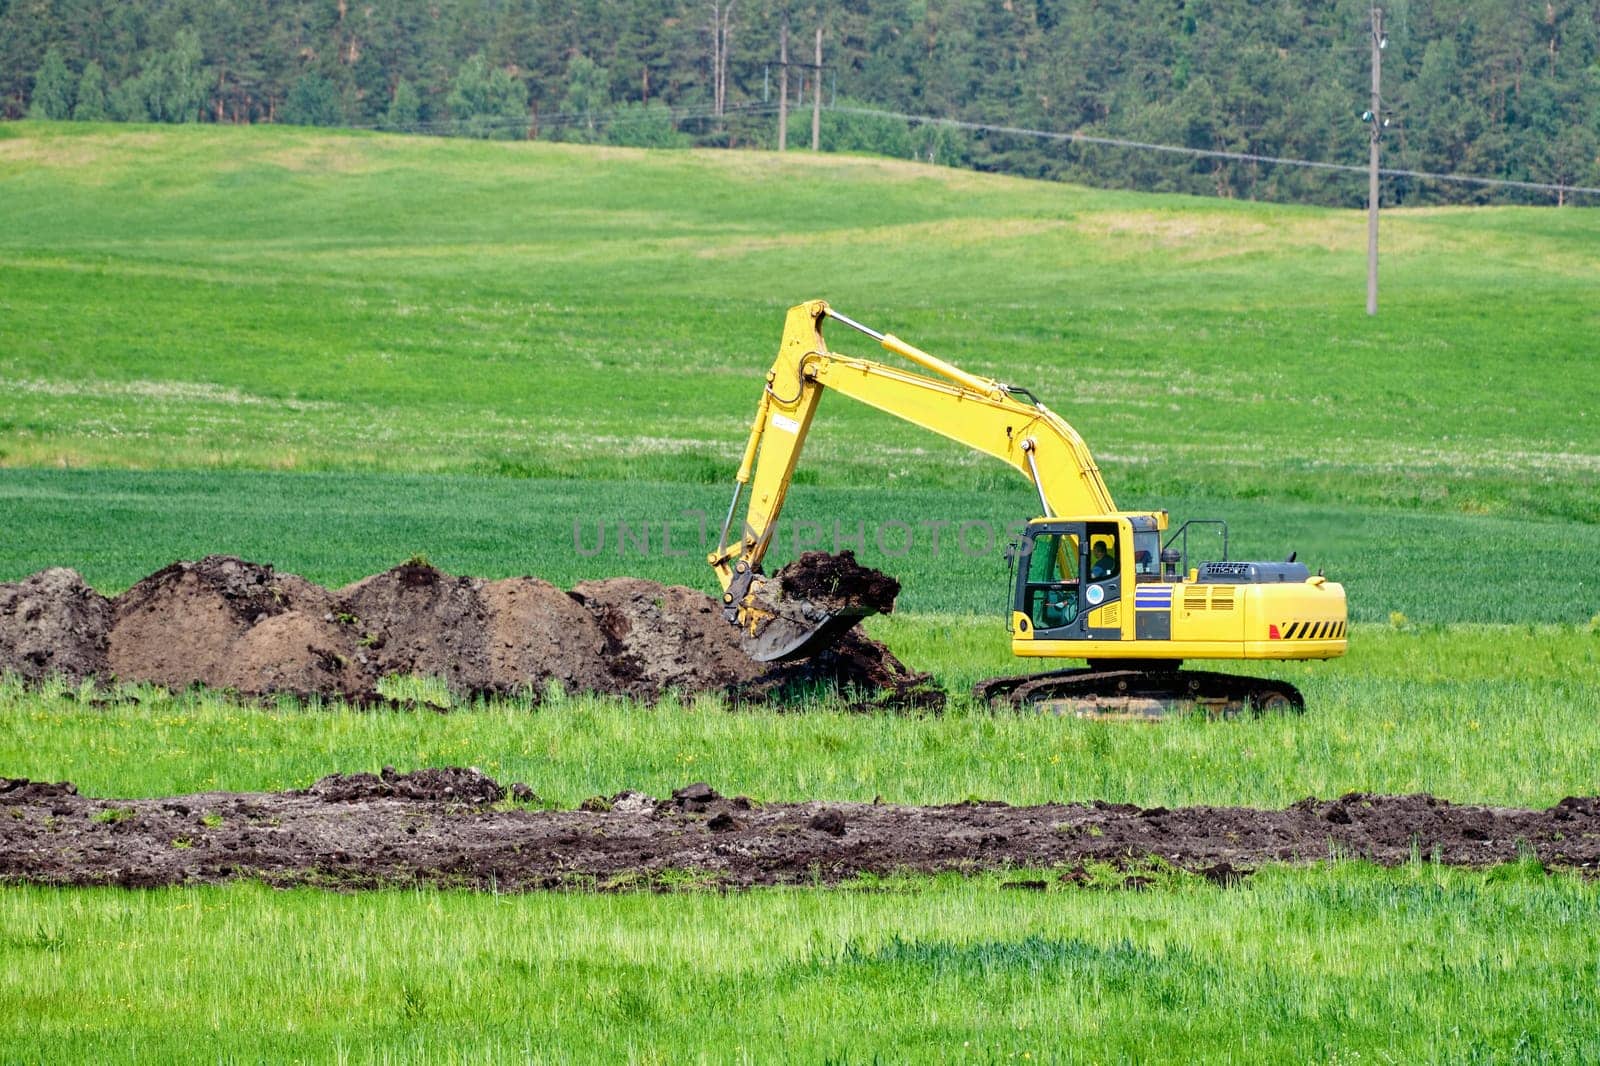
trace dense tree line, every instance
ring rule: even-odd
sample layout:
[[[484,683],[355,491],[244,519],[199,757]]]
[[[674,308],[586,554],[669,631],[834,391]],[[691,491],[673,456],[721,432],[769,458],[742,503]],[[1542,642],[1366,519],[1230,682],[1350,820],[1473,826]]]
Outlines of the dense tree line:
[[[60,119],[334,125],[505,138],[551,138],[659,145],[774,145],[780,26],[789,24],[790,147],[808,143],[815,29],[824,29],[824,103],[1209,149],[1360,164],[1366,155],[1369,36],[1366,0],[1233,0],[875,0],[807,5],[777,0],[587,0],[565,5],[513,0],[0,0],[0,114]],[[1390,0],[1384,67],[1387,165],[1564,184],[1600,184],[1600,0]],[[824,149],[872,151],[983,169],[1156,190],[1352,204],[1366,195],[1359,177],[1275,165],[1177,156],[906,122],[829,108],[822,117]],[[1392,178],[1388,194],[1408,202],[1523,199],[1548,202],[1552,197]]]

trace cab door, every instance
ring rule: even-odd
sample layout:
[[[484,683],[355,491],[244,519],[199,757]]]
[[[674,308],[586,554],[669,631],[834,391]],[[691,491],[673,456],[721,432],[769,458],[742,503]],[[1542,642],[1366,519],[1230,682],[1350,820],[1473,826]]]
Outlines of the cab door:
[[[1125,579],[1131,584],[1133,577],[1122,573],[1123,530],[1120,522],[1085,522],[1081,551],[1083,602],[1084,639],[1101,640],[1122,640],[1124,609],[1122,602],[1122,592]]]
[[[1030,639],[1053,640],[1083,639],[1086,634],[1081,598],[1081,555],[1085,529],[1082,523],[1051,522],[1048,526],[1032,527],[1026,532],[1015,592],[1014,611],[1020,616],[1019,631],[1026,628]]]

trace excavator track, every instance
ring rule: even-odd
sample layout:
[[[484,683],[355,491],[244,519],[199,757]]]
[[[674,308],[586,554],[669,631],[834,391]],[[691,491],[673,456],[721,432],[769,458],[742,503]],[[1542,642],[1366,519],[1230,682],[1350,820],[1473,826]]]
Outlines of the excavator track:
[[[974,685],[974,696],[990,704],[1054,714],[1111,719],[1153,720],[1179,713],[1196,711],[1219,718],[1246,713],[1303,712],[1305,700],[1292,684],[1276,680],[1203,671],[1110,669],[1092,666],[1037,674],[989,678]]]

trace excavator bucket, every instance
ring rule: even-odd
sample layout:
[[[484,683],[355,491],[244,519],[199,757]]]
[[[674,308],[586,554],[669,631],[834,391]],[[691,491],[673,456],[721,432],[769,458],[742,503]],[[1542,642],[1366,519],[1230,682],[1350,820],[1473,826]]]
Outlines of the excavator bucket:
[[[757,661],[772,662],[809,657],[829,647],[864,617],[876,612],[864,606],[831,609],[806,602],[790,601],[756,624],[753,632],[747,629],[743,641],[744,652]]]
[[[899,584],[879,573],[858,566],[851,552],[836,556],[808,553],[774,577],[746,571],[735,578],[725,599],[728,618],[741,628],[743,651],[756,661],[773,662],[809,657],[828,648],[865,617],[890,609]]]

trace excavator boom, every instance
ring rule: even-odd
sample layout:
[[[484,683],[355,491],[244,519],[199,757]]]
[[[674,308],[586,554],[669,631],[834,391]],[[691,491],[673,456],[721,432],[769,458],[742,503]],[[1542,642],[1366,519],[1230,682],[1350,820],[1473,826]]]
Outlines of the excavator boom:
[[[1069,424],[1022,389],[967,373],[888,334],[880,333],[834,311],[818,299],[789,309],[778,356],[768,374],[736,479],[735,490],[716,553],[710,559],[726,591],[738,573],[738,562],[756,570],[764,557],[823,391],[837,392],[1005,461],[1023,473],[1038,489],[1042,514],[1113,513],[1116,507],[1085,443]],[[821,326],[829,317],[877,341],[882,347],[929,371],[921,374],[828,351]],[[743,530],[731,529],[745,486],[749,485],[749,502]]]
[[[870,610],[790,601],[773,594],[760,570],[823,392],[834,391],[995,457],[1016,468],[1036,486],[1042,513],[1113,513],[1116,507],[1085,442],[1069,424],[1023,389],[966,372],[893,336],[871,329],[816,300],[789,309],[779,351],[766,380],[736,478],[734,493],[711,563],[721,583],[726,613],[746,632],[748,653],[763,661],[803,657],[828,645]],[[822,326],[829,318],[864,335],[928,373],[920,373],[828,351]],[[742,529],[732,526],[747,488],[748,502]]]

